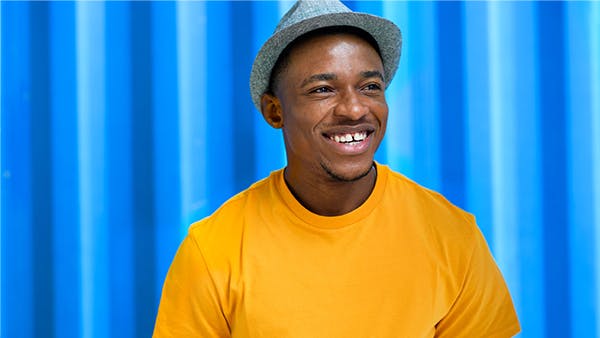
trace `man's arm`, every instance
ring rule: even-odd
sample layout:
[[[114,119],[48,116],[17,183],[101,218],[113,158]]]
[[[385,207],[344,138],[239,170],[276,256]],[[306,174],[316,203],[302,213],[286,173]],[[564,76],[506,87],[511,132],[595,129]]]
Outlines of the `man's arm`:
[[[476,229],[476,241],[471,255],[469,264],[458,295],[448,313],[436,326],[436,337],[496,337],[501,338],[515,336],[520,330],[520,325],[507,287],[502,276],[480,231]]]
[[[229,325],[225,317],[221,302],[209,271],[200,250],[192,236],[188,235],[181,244],[169,270],[164,284],[153,336],[158,338],[167,337],[230,337]]]

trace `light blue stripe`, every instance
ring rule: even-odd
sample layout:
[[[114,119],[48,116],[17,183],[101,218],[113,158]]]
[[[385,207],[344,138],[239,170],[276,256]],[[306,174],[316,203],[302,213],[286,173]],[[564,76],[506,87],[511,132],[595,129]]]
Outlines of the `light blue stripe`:
[[[593,218],[593,192],[589,183],[593,178],[593,161],[589,161],[592,150],[592,146],[590,106],[592,100],[587,89],[590,84],[589,35],[589,3],[582,2],[566,3],[566,16],[565,33],[567,46],[566,50],[567,108],[568,137],[569,225],[571,279],[570,286],[571,299],[572,335],[576,337],[591,337],[596,333],[595,312],[595,300],[596,288],[593,274],[588,273],[594,268],[594,237],[589,235],[594,232],[594,223],[589,221]]]
[[[2,40],[2,10],[3,4],[0,2],[0,335],[2,335],[3,309],[3,284],[2,284],[4,272],[4,268],[2,264],[3,259],[2,254],[3,250],[2,245],[2,235],[4,227],[2,220],[3,202],[4,188],[3,184],[4,180],[4,169],[2,160],[4,151],[3,146],[3,133],[2,124],[4,113],[2,103],[2,85],[3,81],[2,66],[2,53],[3,49]]]
[[[511,289],[524,332],[533,337],[543,337],[545,332],[544,271],[544,252],[541,191],[541,176],[542,178],[539,122],[540,116],[538,94],[538,76],[536,61],[538,56],[537,47],[536,4],[531,2],[513,3],[514,13],[512,17],[514,50],[516,76],[511,84],[514,95],[515,128],[516,134],[513,151],[515,155],[516,213],[516,237],[506,245],[518,246],[518,259],[505,269],[519,271],[519,289]]]
[[[104,2],[77,2],[76,14],[77,38],[78,111],[79,147],[78,151],[80,180],[80,225],[82,296],[82,338],[107,337],[109,332],[108,313],[108,269],[105,198],[104,147],[105,80],[104,75]]]
[[[420,183],[434,189],[441,188],[440,170],[439,117],[438,96],[436,30],[436,4],[432,2],[385,2],[383,6],[385,16],[397,24],[401,28],[403,39],[402,54],[398,71],[387,92],[387,96],[390,110],[386,140],[388,147],[388,160],[392,168],[401,172]]]
[[[439,76],[439,69],[437,31],[440,29],[437,24],[437,4],[433,2],[409,2],[408,19],[410,29],[414,31],[406,40],[406,47],[411,53],[409,64],[411,68],[410,73],[410,81],[414,83],[409,90],[411,105],[411,123],[404,126],[406,133],[411,128],[412,140],[407,143],[412,147],[414,168],[414,179],[432,189],[437,190],[442,189],[441,167],[441,148],[440,139],[441,129],[440,122],[439,89],[440,85]]]
[[[177,23],[178,33],[177,37],[179,94],[180,110],[179,122],[181,153],[181,183],[182,221],[180,231],[182,236],[186,233],[190,223],[206,215],[209,205],[207,193],[207,165],[206,161],[207,147],[206,132],[207,132],[205,103],[207,90],[203,71],[206,67],[206,56],[208,52],[206,44],[206,2],[177,2]],[[211,90],[218,90],[218,88],[211,88]]]
[[[486,2],[467,2],[464,9],[465,27],[464,31],[465,37],[465,94],[466,116],[465,120],[466,142],[466,157],[467,209],[476,216],[478,224],[490,246],[493,246],[493,237],[491,201],[490,196],[491,192],[490,171],[491,167],[490,156],[489,89],[488,39],[487,18],[488,6]]]
[[[592,151],[593,193],[594,226],[595,232],[595,277],[596,293],[595,298],[596,320],[596,336],[600,338],[600,288],[597,287],[600,285],[600,2],[591,2],[589,27],[590,45],[590,94],[592,101],[591,105],[592,145]]]
[[[414,177],[413,127],[413,108],[412,103],[413,83],[410,79],[415,68],[411,66],[418,52],[417,45],[413,46],[407,41],[413,41],[412,37],[416,36],[417,28],[413,30],[411,24],[415,26],[420,22],[417,17],[413,22],[409,18],[409,2],[387,2],[382,5],[385,17],[392,21],[400,28],[403,35],[403,40],[402,54],[397,72],[386,92],[386,97],[389,109],[387,127],[385,139],[387,154],[387,163],[392,168],[410,177]],[[415,11],[414,16],[419,15]]]
[[[515,116],[516,112],[515,99],[516,93],[511,89],[516,77],[515,61],[516,53],[511,44],[503,43],[508,39],[516,39],[520,33],[514,30],[511,21],[514,15],[514,3],[494,2],[489,4],[489,33],[490,51],[489,55],[490,75],[490,112],[492,189],[494,244],[492,248],[499,266],[503,273],[510,290],[520,290],[518,269],[512,267],[518,267],[518,231],[516,222],[517,198],[515,189],[516,175],[515,160],[514,155],[517,150],[514,140],[516,136],[514,131],[516,126]],[[514,295],[515,303],[519,304],[519,295]]]

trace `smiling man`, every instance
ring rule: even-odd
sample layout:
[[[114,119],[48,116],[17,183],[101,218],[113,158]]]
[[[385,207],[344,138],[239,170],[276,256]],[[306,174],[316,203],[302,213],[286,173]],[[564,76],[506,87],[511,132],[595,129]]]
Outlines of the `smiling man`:
[[[396,71],[400,55],[401,38],[399,29],[390,21],[371,15],[352,12],[338,1],[300,1],[284,16],[272,37],[264,44],[255,60],[251,76],[251,91],[254,103],[271,126],[282,130],[288,165],[229,200],[212,215],[192,225],[172,264],[165,282],[154,333],[156,337],[509,337],[519,332],[519,324],[506,285],[472,216],[456,207],[438,194],[422,187],[374,160],[374,155],[385,133],[388,114],[385,91]]]

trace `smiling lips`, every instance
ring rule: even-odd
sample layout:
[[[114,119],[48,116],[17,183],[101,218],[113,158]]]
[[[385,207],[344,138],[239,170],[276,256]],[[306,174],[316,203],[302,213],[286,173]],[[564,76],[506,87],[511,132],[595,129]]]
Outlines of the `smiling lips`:
[[[348,132],[341,132],[325,135],[324,136],[331,142],[330,144],[334,146],[335,151],[340,154],[351,155],[356,155],[361,154],[369,149],[371,131],[363,130],[364,131]]]

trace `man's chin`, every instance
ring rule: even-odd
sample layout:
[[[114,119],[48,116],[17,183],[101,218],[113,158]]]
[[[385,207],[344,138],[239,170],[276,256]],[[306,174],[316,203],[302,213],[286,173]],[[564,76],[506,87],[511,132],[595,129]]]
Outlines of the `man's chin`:
[[[374,164],[365,167],[361,169],[354,169],[349,172],[343,172],[342,170],[338,170],[330,167],[322,163],[321,162],[321,167],[325,170],[331,179],[338,182],[355,182],[367,176],[374,167]]]

